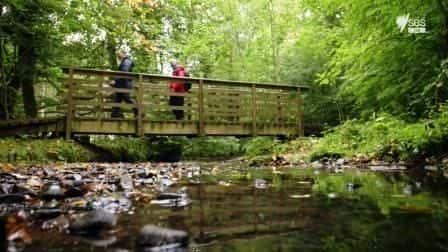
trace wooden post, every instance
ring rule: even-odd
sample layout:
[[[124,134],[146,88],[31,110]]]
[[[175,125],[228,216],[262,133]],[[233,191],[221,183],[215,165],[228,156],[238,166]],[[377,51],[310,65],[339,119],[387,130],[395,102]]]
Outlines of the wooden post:
[[[277,95],[277,115],[275,115],[276,119],[277,120],[275,120],[278,126],[281,125],[282,125],[282,111],[281,96],[279,95]]]
[[[251,102],[252,108],[252,136],[256,136],[257,134],[257,132],[256,127],[257,127],[256,123],[257,117],[256,119],[257,113],[256,95],[256,85],[254,84],[252,84],[251,96],[252,100]]]
[[[72,128],[72,123],[74,110],[73,97],[74,86],[73,85],[73,70],[71,67],[69,70],[68,86],[67,95],[67,106],[66,123],[65,128],[66,126],[65,133],[65,139],[67,139],[67,140],[71,138]]]
[[[297,123],[297,132],[298,136],[304,136],[304,130],[302,118],[303,117],[302,106],[301,88],[299,86],[297,89],[297,95],[296,99],[297,103],[297,119],[296,117]]]
[[[101,75],[101,80],[98,84],[99,91],[97,93],[98,97],[97,98],[98,105],[97,110],[97,116],[96,116],[98,121],[102,120],[104,116],[104,102],[103,87],[103,83],[104,83],[106,78],[105,77],[104,75]]]
[[[141,74],[139,74],[138,85],[137,105],[137,135],[141,137],[142,136],[144,135],[143,122],[143,116],[144,112],[143,103],[143,97],[144,93],[143,84],[143,78]]]
[[[204,125],[205,127],[204,118],[204,87],[202,75],[199,81],[198,99],[199,105],[198,109],[199,111],[199,115],[198,130],[199,136],[205,136],[205,130]]]

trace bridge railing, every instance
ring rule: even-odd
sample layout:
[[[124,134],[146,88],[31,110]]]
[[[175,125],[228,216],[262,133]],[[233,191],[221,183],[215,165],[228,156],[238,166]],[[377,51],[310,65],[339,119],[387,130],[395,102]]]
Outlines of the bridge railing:
[[[165,76],[161,75],[71,68],[66,70],[66,85],[67,89],[66,102],[66,133],[68,137],[71,133],[71,125],[74,120],[92,119],[99,120],[136,120],[136,132],[139,136],[144,134],[143,123],[149,121],[164,121],[193,122],[198,124],[198,135],[204,135],[204,125],[209,124],[241,124],[251,127],[251,135],[257,135],[257,128],[263,125],[283,127],[295,127],[297,135],[303,135],[302,110],[302,102],[301,91],[307,87],[290,85],[217,80],[213,79]],[[192,88],[186,93],[172,93],[168,87],[170,82],[188,82],[192,84]],[[123,78],[133,80],[133,89],[114,88],[112,84],[116,78]],[[134,99],[135,104],[118,103],[114,102],[113,97],[117,93],[127,93]],[[184,101],[184,106],[173,106],[168,102],[172,96],[183,97]],[[125,119],[111,119],[112,108],[119,108],[125,115]],[[176,120],[172,110],[183,110],[185,115],[182,120]],[[132,113],[137,108],[137,117]]]

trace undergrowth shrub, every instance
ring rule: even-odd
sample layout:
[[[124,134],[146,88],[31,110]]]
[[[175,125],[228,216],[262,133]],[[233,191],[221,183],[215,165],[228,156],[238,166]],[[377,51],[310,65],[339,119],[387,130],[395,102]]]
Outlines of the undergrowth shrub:
[[[350,157],[359,154],[365,154],[372,158],[385,159],[385,160],[394,161],[400,160],[413,161],[419,160],[428,155],[438,155],[442,154],[447,144],[448,134],[448,109],[442,108],[439,113],[435,113],[428,119],[413,123],[409,123],[387,114],[384,114],[377,118],[367,121],[350,120],[339,126],[325,132],[324,136],[320,141],[312,155],[310,160],[315,160],[324,157],[346,156]]]

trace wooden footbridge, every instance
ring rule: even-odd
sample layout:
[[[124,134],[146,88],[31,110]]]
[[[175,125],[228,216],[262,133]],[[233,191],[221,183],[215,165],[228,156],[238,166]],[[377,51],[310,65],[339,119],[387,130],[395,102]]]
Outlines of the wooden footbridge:
[[[58,106],[45,111],[46,116],[38,119],[6,121],[0,121],[0,136],[23,134],[53,132],[63,134],[67,139],[76,134],[95,134],[152,135],[221,136],[239,136],[304,135],[304,128],[302,117],[302,101],[301,92],[308,87],[280,84],[231,81],[199,78],[176,77],[160,75],[70,68],[65,70],[64,82],[65,87]],[[171,93],[167,87],[172,80],[192,83],[192,87],[188,93]],[[134,100],[136,104],[114,103],[112,96],[116,93],[129,93]],[[117,78],[131,79],[133,83],[133,89],[125,89],[115,88],[110,85]],[[169,106],[169,96],[183,96],[185,101],[183,106]],[[124,118],[111,118],[112,108],[120,108],[124,114]],[[173,109],[184,111],[185,115],[184,120],[176,120],[172,112]],[[137,114],[132,113],[136,108]]]

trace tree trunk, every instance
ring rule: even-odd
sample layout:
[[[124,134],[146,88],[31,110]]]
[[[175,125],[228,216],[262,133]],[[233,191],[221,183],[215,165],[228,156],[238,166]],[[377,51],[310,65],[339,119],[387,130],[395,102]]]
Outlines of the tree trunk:
[[[7,103],[8,98],[7,91],[6,73],[5,68],[3,63],[4,57],[3,51],[4,47],[4,41],[2,38],[0,41],[0,82],[0,120],[3,120],[9,118],[7,106],[8,102]]]
[[[4,49],[5,44],[2,44],[0,55],[1,55],[1,60],[0,58],[1,64],[0,68],[2,73],[0,73],[1,77],[2,88],[0,90],[0,95],[1,99],[0,104],[1,104],[0,109],[0,120],[5,120],[14,118],[15,107],[17,102],[17,98],[20,87],[20,83],[18,79],[14,76],[13,72],[16,69],[13,67],[7,71],[5,62],[7,56],[5,52],[5,47]],[[14,51],[17,52],[17,47],[14,47]],[[15,58],[16,53],[13,53]],[[17,60],[11,60],[15,62]]]
[[[111,69],[116,70],[118,69],[116,51],[116,45],[111,36],[108,35],[107,37],[106,44],[106,49],[107,49],[109,65],[110,65]]]
[[[279,53],[279,49],[277,43],[277,37],[275,29],[275,17],[274,0],[270,0],[269,2],[270,12],[270,31],[271,35],[272,53],[272,62],[274,70],[274,74],[273,79],[274,80],[278,82],[280,81],[280,70]]]
[[[14,118],[15,108],[17,102],[17,98],[20,87],[20,83],[14,77],[13,80],[9,83],[1,90],[0,89],[0,94],[2,98],[2,105],[0,108],[0,119],[5,120]]]
[[[441,52],[442,52],[442,58],[444,59],[448,57],[448,6],[445,5],[442,1],[443,0],[437,0],[437,5],[438,3],[439,8],[442,13],[444,17],[444,26],[445,24],[444,30],[444,34],[443,32],[444,38],[444,44],[443,44]]]
[[[21,86],[25,112],[27,117],[32,118],[37,117],[37,104],[34,91],[34,84],[36,76],[36,64],[37,56],[35,47],[31,45],[33,45],[33,39],[28,39],[29,43],[25,43],[19,46],[18,51],[18,63],[16,69],[16,77],[19,81],[19,85]]]

